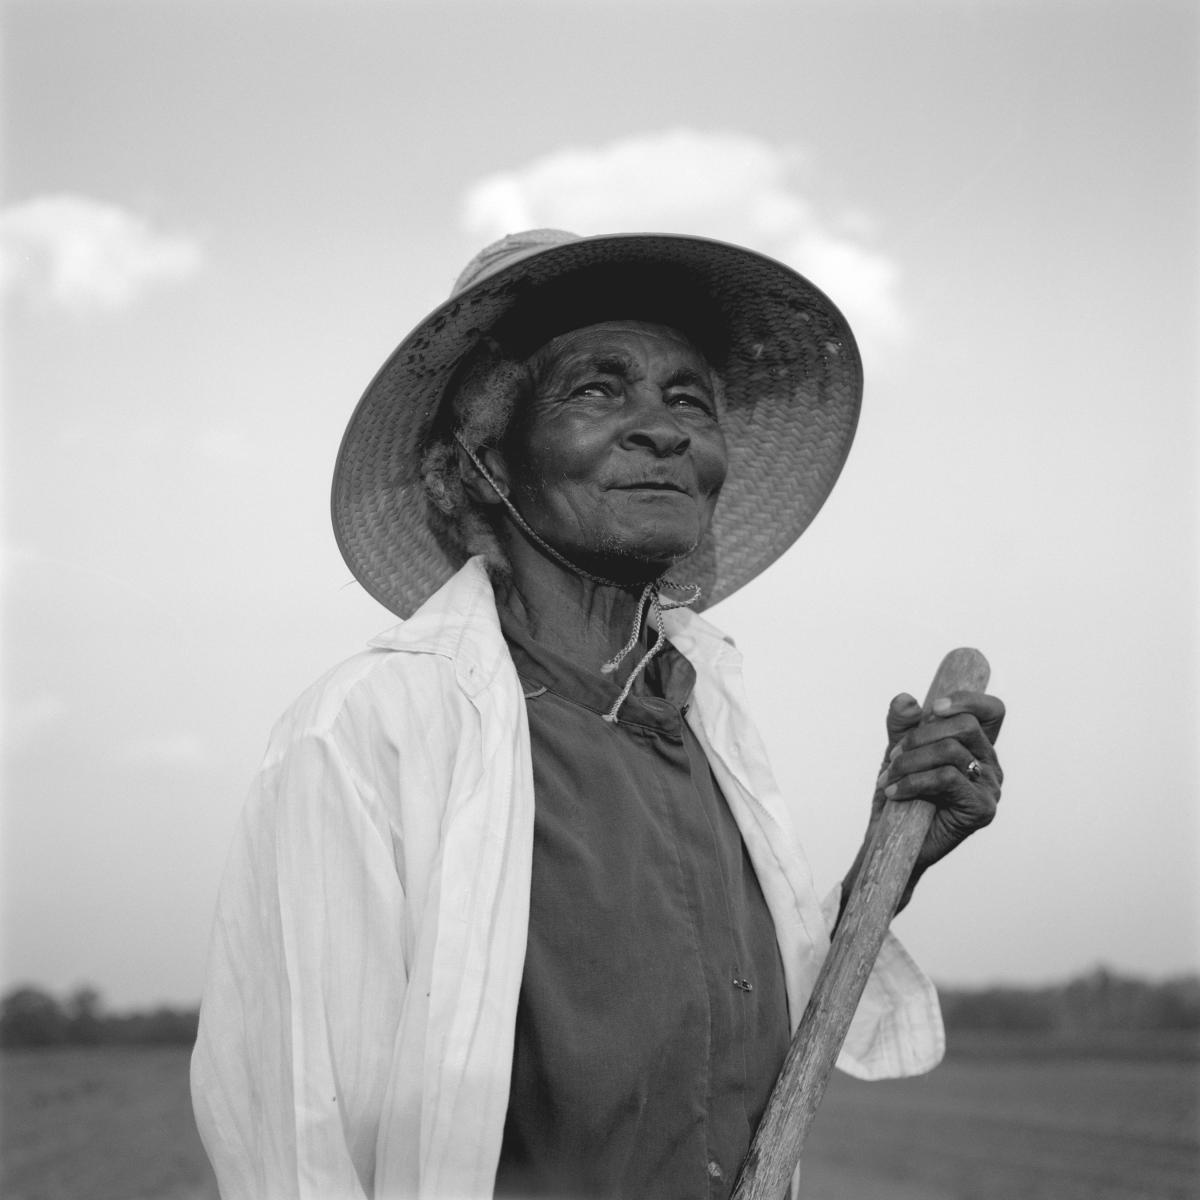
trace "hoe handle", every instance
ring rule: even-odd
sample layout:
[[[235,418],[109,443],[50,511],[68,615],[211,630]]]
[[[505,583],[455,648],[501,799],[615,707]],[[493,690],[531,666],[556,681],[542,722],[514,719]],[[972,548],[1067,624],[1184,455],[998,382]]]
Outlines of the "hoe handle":
[[[886,802],[821,971],[739,1175],[731,1200],[781,1200],[800,1161],[803,1145],[889,925],[894,916],[933,817],[935,807],[926,801]],[[935,676],[924,705],[927,715],[934,700],[958,690],[985,691],[990,672],[986,659],[975,649],[962,648],[947,654]]]

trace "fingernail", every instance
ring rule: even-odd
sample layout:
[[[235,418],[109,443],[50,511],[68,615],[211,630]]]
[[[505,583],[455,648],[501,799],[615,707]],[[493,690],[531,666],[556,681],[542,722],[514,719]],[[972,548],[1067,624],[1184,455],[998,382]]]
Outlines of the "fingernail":
[[[902,746],[898,743],[888,752],[888,762],[892,763],[895,761],[902,751]]]
[[[898,791],[898,784],[893,784],[883,790],[886,798],[893,799],[896,795]]]
[[[920,708],[918,703],[913,697],[906,697],[898,706],[898,712],[911,712]]]
[[[875,783],[876,789],[882,788],[889,775],[889,770],[885,767],[879,774]]]
[[[948,698],[943,697],[936,700],[932,707],[934,712],[939,715],[945,715],[952,708],[952,701]]]

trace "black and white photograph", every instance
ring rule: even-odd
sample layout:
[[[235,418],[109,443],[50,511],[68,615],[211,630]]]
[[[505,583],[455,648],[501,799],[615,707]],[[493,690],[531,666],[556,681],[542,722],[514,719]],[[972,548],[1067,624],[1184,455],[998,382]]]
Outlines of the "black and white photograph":
[[[1200,7],[1179,0],[5,0],[0,1],[0,383],[3,468],[0,616],[0,1195],[20,1200],[1183,1200],[1200,1196],[1200,405]]]

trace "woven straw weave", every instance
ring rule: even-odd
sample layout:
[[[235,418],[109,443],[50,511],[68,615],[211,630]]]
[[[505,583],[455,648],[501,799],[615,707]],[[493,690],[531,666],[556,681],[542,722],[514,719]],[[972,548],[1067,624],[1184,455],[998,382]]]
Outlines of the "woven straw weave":
[[[453,371],[483,334],[492,334],[515,353],[528,353],[556,333],[605,319],[646,319],[679,326],[693,338],[725,378],[728,407],[722,422],[730,452],[729,470],[710,533],[692,556],[672,569],[672,576],[701,584],[700,608],[715,604],[762,571],[800,536],[829,494],[845,462],[857,423],[862,391],[861,361],[853,335],[841,313],[815,286],[779,262],[724,242],[672,235],[614,235],[579,239],[572,235],[537,230],[491,247],[461,276],[454,295],[405,339],[370,383],[347,427],[334,474],[332,505],[335,533],[345,559],[363,587],[395,614],[406,618],[462,564],[449,559],[426,525],[426,502],[419,475],[421,455]]]

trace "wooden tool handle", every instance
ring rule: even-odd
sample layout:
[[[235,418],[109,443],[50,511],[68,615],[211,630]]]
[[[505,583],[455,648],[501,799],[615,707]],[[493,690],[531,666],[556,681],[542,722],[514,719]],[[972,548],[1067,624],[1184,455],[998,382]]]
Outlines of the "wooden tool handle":
[[[741,1170],[731,1200],[781,1200],[800,1160],[805,1140],[883,940],[911,874],[934,813],[934,806],[926,801],[889,802],[885,804],[836,931],[835,937]],[[934,700],[960,690],[985,691],[990,673],[987,661],[977,650],[965,648],[952,651],[940,664],[923,706],[927,715]]]

